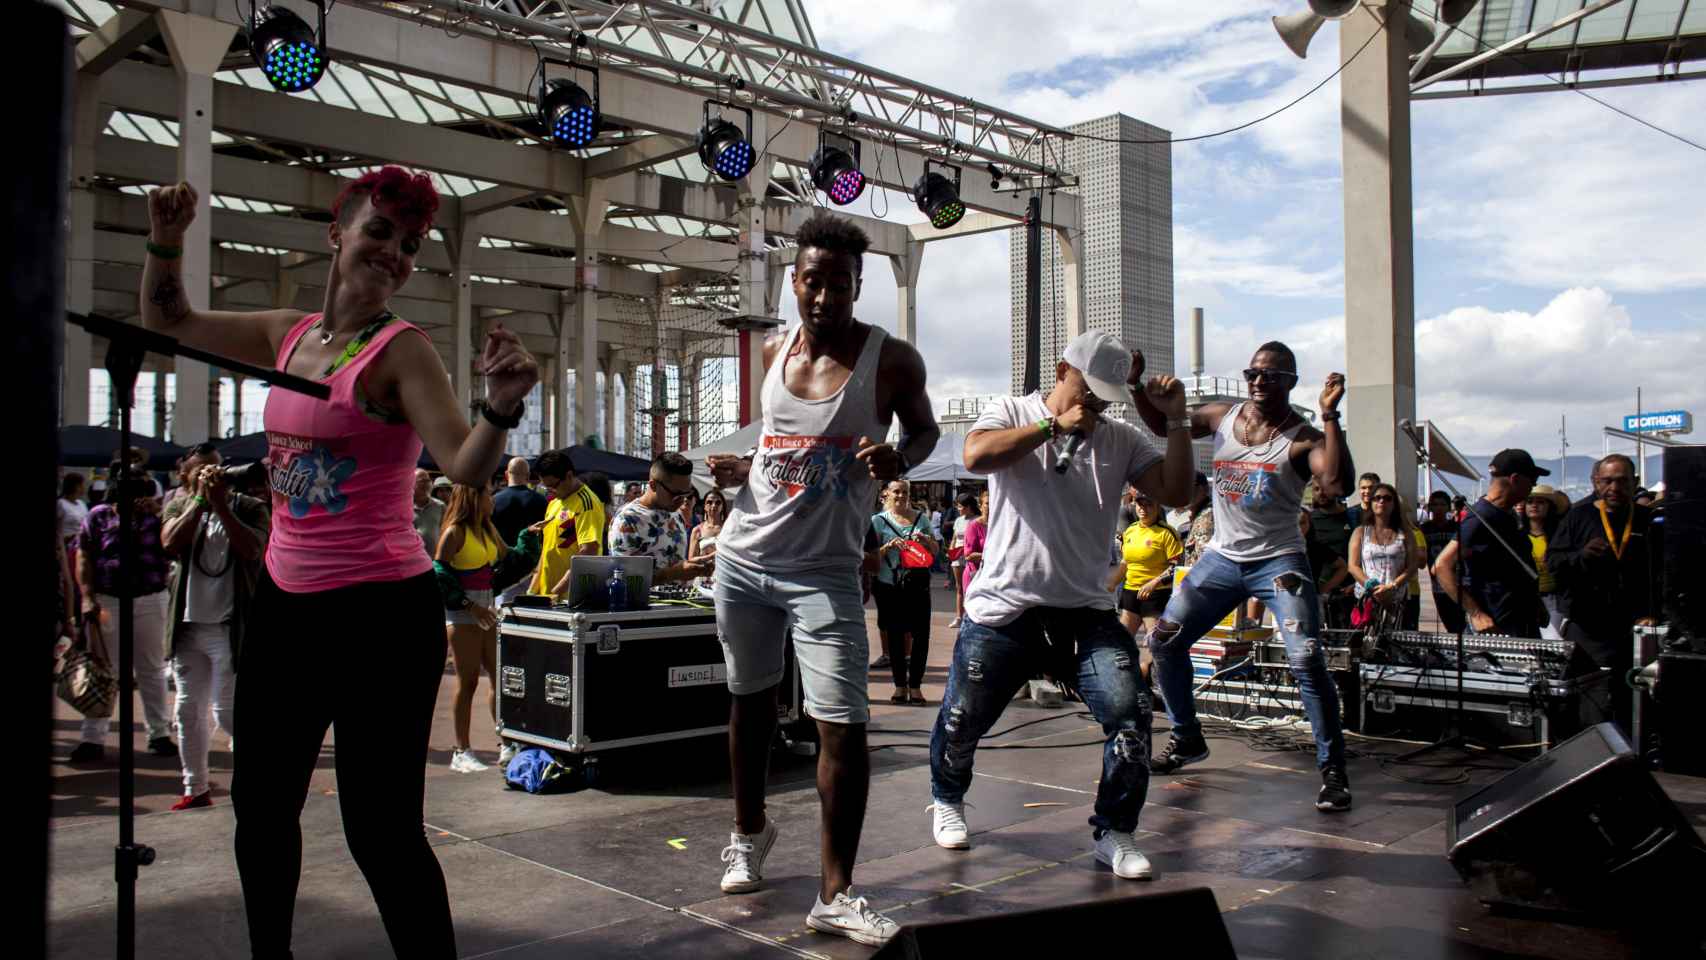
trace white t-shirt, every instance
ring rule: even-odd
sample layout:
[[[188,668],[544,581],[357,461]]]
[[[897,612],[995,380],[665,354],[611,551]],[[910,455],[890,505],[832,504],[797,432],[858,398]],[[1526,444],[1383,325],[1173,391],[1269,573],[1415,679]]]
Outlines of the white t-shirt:
[[[205,525],[188,557],[179,562],[186,564],[187,581],[183,619],[191,623],[216,624],[229,622],[234,613],[234,558],[231,554],[228,533],[217,515],[209,512],[200,521]]]
[[[61,497],[58,501],[57,514],[59,521],[61,539],[74,539],[79,534],[83,521],[88,515],[90,508],[80,500],[68,500]]]
[[[1032,607],[1112,609],[1113,596],[1105,590],[1110,542],[1118,522],[1123,484],[1140,476],[1163,457],[1156,445],[1129,423],[1104,420],[1081,446],[1066,474],[1054,473],[1055,455],[1068,442],[1063,436],[1043,445],[1013,465],[989,475],[990,517],[981,570],[964,597],[965,611],[977,624],[1004,626]],[[974,423],[973,431],[1006,429],[1031,424],[1050,416],[1040,393],[1024,397],[1001,397]]]

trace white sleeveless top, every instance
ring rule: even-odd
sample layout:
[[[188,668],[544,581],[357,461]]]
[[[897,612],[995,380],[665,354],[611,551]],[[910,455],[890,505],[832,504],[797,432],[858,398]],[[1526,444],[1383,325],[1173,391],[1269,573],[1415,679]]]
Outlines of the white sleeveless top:
[[[853,371],[839,392],[818,401],[795,397],[783,382],[787,358],[801,331],[797,325],[789,333],[766,375],[762,391],[762,428],[749,478],[734,499],[717,544],[719,556],[772,573],[843,568],[852,576],[862,561],[864,539],[874,504],[876,485],[864,463],[854,458],[861,435],[881,442],[889,425],[877,419],[876,378],[885,331],[872,326]]]
[[[1244,404],[1234,405],[1223,417],[1214,437],[1212,483],[1214,531],[1209,549],[1233,561],[1253,561],[1306,551],[1299,523],[1303,489],[1308,482],[1291,465],[1291,445],[1303,425],[1301,419],[1275,435],[1270,441],[1251,448],[1237,439],[1236,422]]]
[[[1362,526],[1360,565],[1368,577],[1379,580],[1382,584],[1391,583],[1406,569],[1408,546],[1404,531],[1399,530],[1390,544],[1382,545],[1375,541],[1374,526]]]

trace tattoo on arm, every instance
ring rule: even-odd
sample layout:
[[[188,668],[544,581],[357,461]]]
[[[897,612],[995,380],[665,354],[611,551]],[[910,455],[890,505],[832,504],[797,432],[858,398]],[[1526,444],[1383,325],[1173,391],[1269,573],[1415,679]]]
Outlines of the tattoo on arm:
[[[168,272],[158,282],[150,298],[151,302],[160,309],[167,318],[175,322],[183,320],[189,313],[189,306],[183,297],[183,289],[175,274]]]

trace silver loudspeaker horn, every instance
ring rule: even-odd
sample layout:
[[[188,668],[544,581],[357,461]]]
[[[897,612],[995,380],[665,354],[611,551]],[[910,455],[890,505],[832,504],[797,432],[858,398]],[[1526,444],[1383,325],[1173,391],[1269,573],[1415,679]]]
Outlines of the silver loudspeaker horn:
[[[1281,39],[1299,59],[1306,59],[1308,46],[1316,33],[1327,20],[1309,10],[1272,18],[1272,22]]]
[[[1272,23],[1283,41],[1298,58],[1306,58],[1309,44],[1326,20],[1343,19],[1353,13],[1361,0],[1308,0],[1309,10],[1284,16],[1272,17]]]

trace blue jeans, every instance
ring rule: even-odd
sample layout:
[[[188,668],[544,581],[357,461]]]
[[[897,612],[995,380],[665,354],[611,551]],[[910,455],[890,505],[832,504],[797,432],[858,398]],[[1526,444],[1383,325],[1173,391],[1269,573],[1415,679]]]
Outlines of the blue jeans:
[[[1189,653],[1191,646],[1219,621],[1253,597],[1264,602],[1274,614],[1316,743],[1318,768],[1344,764],[1344,745],[1338,696],[1319,645],[1320,609],[1312,574],[1303,553],[1243,562],[1230,560],[1211,550],[1205,552],[1173,594],[1149,639],[1157,681],[1176,735],[1185,736],[1201,734],[1193,697],[1194,678]]]
[[[932,735],[930,754],[933,798],[940,803],[961,803],[972,783],[974,755],[980,739],[989,731],[1022,685],[1039,671],[1071,682],[1107,735],[1091,825],[1100,831],[1132,832],[1136,827],[1148,790],[1151,725],[1150,697],[1139,671],[1139,654],[1135,643],[1112,610],[1035,608],[1002,627],[986,626],[964,617],[955,648],[946,691]]]

